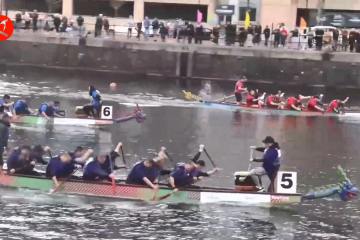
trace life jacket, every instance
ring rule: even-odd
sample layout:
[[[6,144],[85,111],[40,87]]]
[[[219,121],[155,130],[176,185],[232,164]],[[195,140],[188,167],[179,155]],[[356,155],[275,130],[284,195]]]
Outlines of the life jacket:
[[[315,97],[311,97],[309,101],[308,102],[307,106],[307,110],[310,111],[316,110],[315,107],[317,104],[316,98]]]
[[[101,96],[99,91],[95,90],[92,92],[92,97],[93,101],[98,102],[102,101],[101,100]]]
[[[301,101],[294,97],[289,97],[286,101],[287,104],[286,109],[288,110],[292,110],[291,105],[293,104],[289,103],[292,101],[294,102],[293,105],[294,105],[297,107],[301,105]]]
[[[333,100],[329,105],[328,110],[327,108],[327,112],[334,112],[334,109],[337,109],[342,105],[344,104],[339,104],[337,101],[339,100]]]
[[[235,93],[241,93],[245,91],[242,90],[237,89],[239,88],[240,85],[241,89],[243,87],[243,83],[240,81],[238,81],[235,86]]]
[[[43,113],[41,109],[45,104],[47,107],[45,112],[47,116],[53,116],[55,109],[56,108],[52,107],[48,106],[48,105],[47,103],[43,103],[38,110],[39,115]]]

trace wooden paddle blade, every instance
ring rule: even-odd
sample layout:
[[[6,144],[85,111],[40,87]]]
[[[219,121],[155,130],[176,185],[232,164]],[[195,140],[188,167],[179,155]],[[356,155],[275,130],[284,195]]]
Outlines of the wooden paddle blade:
[[[169,193],[165,195],[158,198],[157,200],[160,201],[165,199],[171,196],[173,193]]]

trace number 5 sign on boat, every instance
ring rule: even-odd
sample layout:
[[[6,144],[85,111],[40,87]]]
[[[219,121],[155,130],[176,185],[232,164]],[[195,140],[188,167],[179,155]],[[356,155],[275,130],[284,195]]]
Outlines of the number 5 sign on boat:
[[[296,193],[297,189],[297,172],[285,172],[279,171],[277,177],[277,185],[276,183],[277,189],[277,193],[287,193],[292,194]]]
[[[112,119],[113,117],[113,106],[102,106],[101,113],[101,118],[104,119]]]

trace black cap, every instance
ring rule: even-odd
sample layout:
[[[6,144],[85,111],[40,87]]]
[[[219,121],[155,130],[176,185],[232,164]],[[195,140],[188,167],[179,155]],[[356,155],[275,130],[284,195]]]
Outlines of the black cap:
[[[196,164],[197,164],[202,167],[205,167],[205,162],[202,160],[198,160],[197,162],[196,160]]]
[[[267,136],[262,142],[264,143],[271,144],[275,142],[275,141],[271,136]]]

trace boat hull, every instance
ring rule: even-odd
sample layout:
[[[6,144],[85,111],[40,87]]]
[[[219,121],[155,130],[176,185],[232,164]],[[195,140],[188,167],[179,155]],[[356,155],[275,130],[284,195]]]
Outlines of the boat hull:
[[[204,203],[239,204],[252,205],[268,207],[279,205],[287,205],[301,202],[301,194],[256,193],[239,192],[232,189],[220,188],[189,188],[182,189],[176,194],[171,195],[163,201],[177,203],[200,204]],[[64,183],[58,191],[57,194],[67,193],[68,194],[88,196],[105,197],[116,199],[151,201],[154,197],[154,190],[148,187],[142,186],[123,184],[115,184],[115,194],[111,183],[89,182],[77,180],[72,180]],[[39,177],[12,175],[6,175],[0,176],[0,184],[6,187],[32,189],[35,190],[40,190],[44,192],[48,192],[54,189],[53,183],[50,179]],[[161,187],[158,192],[157,197],[165,196],[167,194],[172,193],[172,189]]]
[[[20,116],[15,119],[12,120],[13,123],[23,124],[40,125],[65,125],[86,126],[96,126],[111,125],[115,122],[112,120],[93,119],[89,118],[65,118],[55,117],[48,120],[44,117],[38,116]]]
[[[218,102],[204,101],[204,104],[207,106],[223,110],[234,111],[238,110],[242,112],[246,112],[259,114],[272,115],[293,116],[313,116],[334,117],[359,117],[360,119],[360,112],[351,112],[343,114],[344,115],[333,113],[324,112],[326,113],[319,112],[305,111],[284,110],[278,109],[268,109],[264,107],[262,109],[250,107],[236,105],[236,103],[222,103]]]

